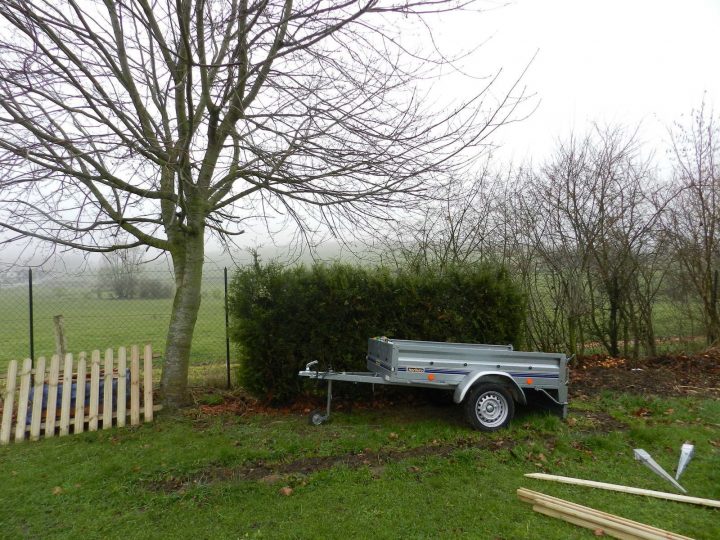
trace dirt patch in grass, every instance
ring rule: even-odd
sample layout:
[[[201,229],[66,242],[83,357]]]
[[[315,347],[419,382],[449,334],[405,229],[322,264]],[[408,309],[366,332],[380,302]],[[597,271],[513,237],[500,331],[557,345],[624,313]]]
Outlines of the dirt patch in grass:
[[[621,431],[627,431],[628,425],[616,419],[606,412],[600,411],[592,411],[580,410],[578,411],[571,409],[571,416],[567,421],[572,428],[580,422],[579,431],[585,433],[607,433]]]
[[[647,395],[676,396],[720,397],[720,349],[712,349],[702,353],[687,355],[663,356],[638,360],[633,360],[595,355],[580,359],[571,363],[571,377],[570,390],[571,396],[593,395],[605,390],[609,390]]]
[[[436,456],[445,457],[462,448],[479,448],[495,450],[512,449],[517,443],[509,438],[482,440],[468,438],[458,440],[451,444],[434,444],[402,450],[386,450],[374,451],[367,449],[360,452],[329,456],[304,458],[285,463],[268,463],[261,461],[234,467],[221,467],[215,466],[207,467],[189,475],[167,477],[163,479],[148,481],[147,488],[152,491],[168,493],[182,492],[194,486],[205,485],[228,481],[257,481],[271,483],[284,481],[290,478],[300,478],[313,473],[339,466],[343,466],[353,469],[369,467],[374,475],[387,464],[407,459]]]

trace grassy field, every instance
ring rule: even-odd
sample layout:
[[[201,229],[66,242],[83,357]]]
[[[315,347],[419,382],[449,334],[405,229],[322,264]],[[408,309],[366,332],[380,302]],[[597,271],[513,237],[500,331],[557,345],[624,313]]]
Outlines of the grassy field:
[[[696,456],[681,480],[691,495],[720,499],[720,402],[701,399],[643,399],[633,396],[609,394],[574,402],[568,423],[537,411],[523,412],[508,430],[489,435],[468,430],[457,409],[419,405],[336,414],[332,423],[312,428],[300,414],[210,416],[194,408],[181,415],[163,415],[152,425],[0,447],[3,481],[0,493],[0,524],[6,537],[211,538],[441,538],[558,539],[595,537],[590,531],[533,512],[530,505],[518,501],[514,490],[526,487],[696,538],[720,538],[720,510],[527,479],[523,473],[541,471],[668,491],[673,488],[632,459],[632,448],[643,447],[670,471],[674,471],[680,446],[687,439],[696,444]]]
[[[88,287],[83,289],[77,282],[70,284],[49,282],[36,285],[34,293],[34,316],[35,356],[51,355],[55,350],[53,316],[63,314],[65,333],[70,353],[134,344],[151,343],[157,352],[163,352],[173,299],[142,299],[120,300],[98,297],[92,287],[92,278]],[[222,283],[210,281],[204,284],[202,302],[194,337],[192,356],[193,363],[225,363],[225,329],[223,287]],[[29,355],[28,293],[26,287],[0,288],[0,373],[4,373],[5,367],[10,360],[23,358]]]
[[[115,300],[107,297],[99,298],[97,292],[97,275],[90,274],[84,278],[60,276],[56,279],[45,279],[34,285],[34,327],[35,357],[52,355],[55,348],[54,339],[53,316],[63,314],[69,351],[74,353],[96,349],[115,348],[124,345],[151,343],[155,351],[163,354],[172,299],[147,299]],[[192,364],[222,369],[225,359],[225,338],[224,305],[222,275],[217,268],[209,268],[203,286],[203,298],[193,341]],[[26,284],[0,287],[0,378],[4,377],[7,364],[11,359],[21,359],[29,355],[28,293]],[[695,337],[703,332],[698,322],[693,323],[685,314],[679,313],[676,305],[665,299],[657,302],[654,313],[659,353],[701,349],[705,344],[704,339]],[[588,353],[604,353],[605,349],[598,342],[586,349]],[[168,272],[148,274],[152,278],[168,280]],[[672,336],[690,336],[682,339],[666,339]],[[234,346],[231,350],[231,359],[236,360]]]

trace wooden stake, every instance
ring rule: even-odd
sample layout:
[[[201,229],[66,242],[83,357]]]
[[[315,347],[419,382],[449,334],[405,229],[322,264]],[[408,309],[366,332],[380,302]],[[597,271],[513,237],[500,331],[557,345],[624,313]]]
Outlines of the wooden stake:
[[[76,402],[74,424],[74,433],[82,433],[84,429],[85,398],[86,394],[86,353],[82,351],[79,355],[77,370],[76,397]]]
[[[139,349],[137,345],[133,345],[131,349],[131,425],[138,425],[140,422],[140,403],[139,356]]]
[[[687,537],[611,514],[554,497],[522,488],[516,490],[520,499],[533,505],[533,510],[555,517],[595,530],[600,529],[606,534],[622,539],[663,540],[692,540]]]
[[[664,499],[692,504],[708,506],[716,508],[720,508],[720,500],[706,499],[671,493],[657,491],[627,486],[561,476],[551,475],[543,473],[529,473],[524,476],[531,478],[589,487],[632,494]]]
[[[144,348],[144,356],[143,360],[144,374],[143,378],[144,400],[144,422],[151,422],[153,419],[153,392],[152,369],[152,345],[146,344]]]
[[[12,360],[9,364],[7,373],[6,386],[6,390],[3,402],[3,411],[2,422],[0,425],[0,444],[8,444],[10,440],[11,434],[13,410],[16,384],[17,366],[17,360]]]
[[[99,399],[100,360],[100,350],[93,350],[91,358],[90,398],[89,410],[88,427],[88,431],[97,431],[98,425]]]
[[[37,366],[35,370],[35,378],[31,424],[30,437],[31,440],[35,441],[39,439],[40,435],[42,416],[43,395],[45,384],[45,369],[46,361],[45,357],[40,357],[37,362]]]
[[[72,354],[68,353],[65,356],[65,362],[63,374],[63,381],[61,401],[61,406],[60,425],[59,436],[69,435],[71,399],[72,395],[73,358]]]
[[[54,435],[56,421],[57,403],[57,398],[59,371],[59,359],[58,355],[53,355],[51,359],[48,386],[48,398],[46,410],[45,431],[46,438],[53,437]]]
[[[103,424],[102,429],[105,430],[112,428],[113,400],[113,375],[114,367],[113,350],[108,348],[105,353],[104,376],[103,410]]]
[[[127,389],[126,382],[126,373],[127,369],[126,362],[126,347],[120,347],[118,351],[118,379],[116,399],[117,401],[117,411],[116,422],[118,427],[123,427],[126,423],[126,412],[127,398],[126,393]]]
[[[20,375],[20,389],[18,403],[18,408],[16,418],[15,442],[24,440],[27,425],[28,405],[28,401],[32,372],[32,359],[26,358],[23,362],[22,371]]]

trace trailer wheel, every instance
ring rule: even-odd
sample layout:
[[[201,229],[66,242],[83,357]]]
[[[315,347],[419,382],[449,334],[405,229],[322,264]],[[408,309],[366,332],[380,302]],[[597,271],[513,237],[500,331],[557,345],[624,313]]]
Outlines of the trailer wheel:
[[[508,389],[503,386],[493,383],[480,383],[472,388],[465,400],[464,406],[466,418],[473,427],[481,431],[495,431],[506,427],[514,416],[514,404],[513,399]]]
[[[328,419],[321,410],[316,410],[309,413],[308,420],[309,424],[313,425],[318,426],[324,423]]]

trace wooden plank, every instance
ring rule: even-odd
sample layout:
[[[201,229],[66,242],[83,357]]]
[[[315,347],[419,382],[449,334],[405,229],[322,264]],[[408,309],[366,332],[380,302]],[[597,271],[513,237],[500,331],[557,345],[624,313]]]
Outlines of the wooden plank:
[[[623,530],[627,533],[639,534],[638,531],[643,531],[653,538],[660,536],[665,537],[669,535],[674,538],[678,538],[678,536],[649,525],[611,514],[569,501],[527,489],[521,488],[516,491],[521,500],[532,504],[541,505],[593,522],[614,528],[618,530]],[[627,530],[628,526],[633,530]]]
[[[637,540],[638,536],[618,531],[609,527],[600,527],[596,524],[590,522],[576,517],[567,515],[563,513],[541,506],[533,506],[533,510],[539,513],[566,521],[572,524],[593,530],[596,534],[596,536],[609,536],[623,540]],[[602,534],[597,534],[598,531]]]
[[[118,351],[118,369],[117,400],[117,416],[116,414],[118,428],[126,425],[126,410],[127,400],[126,393],[127,389],[126,380],[126,373],[127,369],[126,360],[127,353],[125,347],[120,347]]]
[[[706,499],[677,494],[644,489],[640,488],[581,479],[547,474],[543,473],[530,473],[525,475],[526,477],[575,485],[597,488],[607,490],[658,498],[687,503],[708,506],[716,508],[720,508],[720,500]]]
[[[74,423],[74,433],[82,433],[84,430],[85,416],[86,374],[86,356],[85,352],[81,352],[79,356],[77,368],[76,395],[76,401]]]
[[[68,352],[65,356],[65,362],[63,374],[63,380],[61,402],[60,427],[59,432],[59,436],[65,436],[69,434],[70,421],[73,374],[73,355]]]
[[[24,440],[27,423],[29,390],[30,391],[32,372],[32,359],[26,358],[23,362],[22,369],[20,375],[20,390],[18,400],[18,406],[16,418],[15,442]]]
[[[562,514],[561,518],[566,519],[562,516],[570,516],[578,520],[582,520],[590,524],[589,528],[596,529],[605,529],[607,534],[612,534],[612,530],[620,532],[623,536],[614,535],[619,538],[627,538],[627,534],[632,538],[647,540],[692,540],[687,537],[625,518],[544,494],[521,488],[516,491],[521,500],[529,502],[535,506],[541,506]]]
[[[113,354],[113,349],[108,348],[105,353],[104,376],[103,415],[103,430],[110,429],[112,425],[113,402],[112,395],[114,363]]]
[[[0,424],[0,444],[8,444],[10,440],[11,434],[13,411],[16,384],[17,366],[17,361],[13,360],[9,363],[7,372],[6,387],[3,403],[4,404],[2,420]]]
[[[30,439],[34,441],[38,440],[40,436],[40,429],[42,421],[43,403],[43,392],[45,385],[45,371],[46,361],[45,357],[40,357],[37,362],[37,365],[35,371],[35,380],[33,398],[32,416],[31,420]]]
[[[153,392],[152,369],[152,348],[150,344],[146,344],[144,348],[144,375],[143,379],[144,387],[144,402],[143,406],[144,412],[144,422],[151,422],[153,419]]]
[[[59,359],[58,355],[53,355],[51,359],[49,376],[48,381],[48,398],[46,410],[45,435],[47,437],[53,437],[55,432],[57,401],[58,382],[59,376]]]
[[[91,357],[90,398],[88,424],[88,431],[97,431],[98,425],[99,399],[100,362],[100,350],[93,350]]]
[[[131,349],[131,425],[138,425],[140,422],[140,406],[139,355],[139,350],[137,345],[133,345]]]

